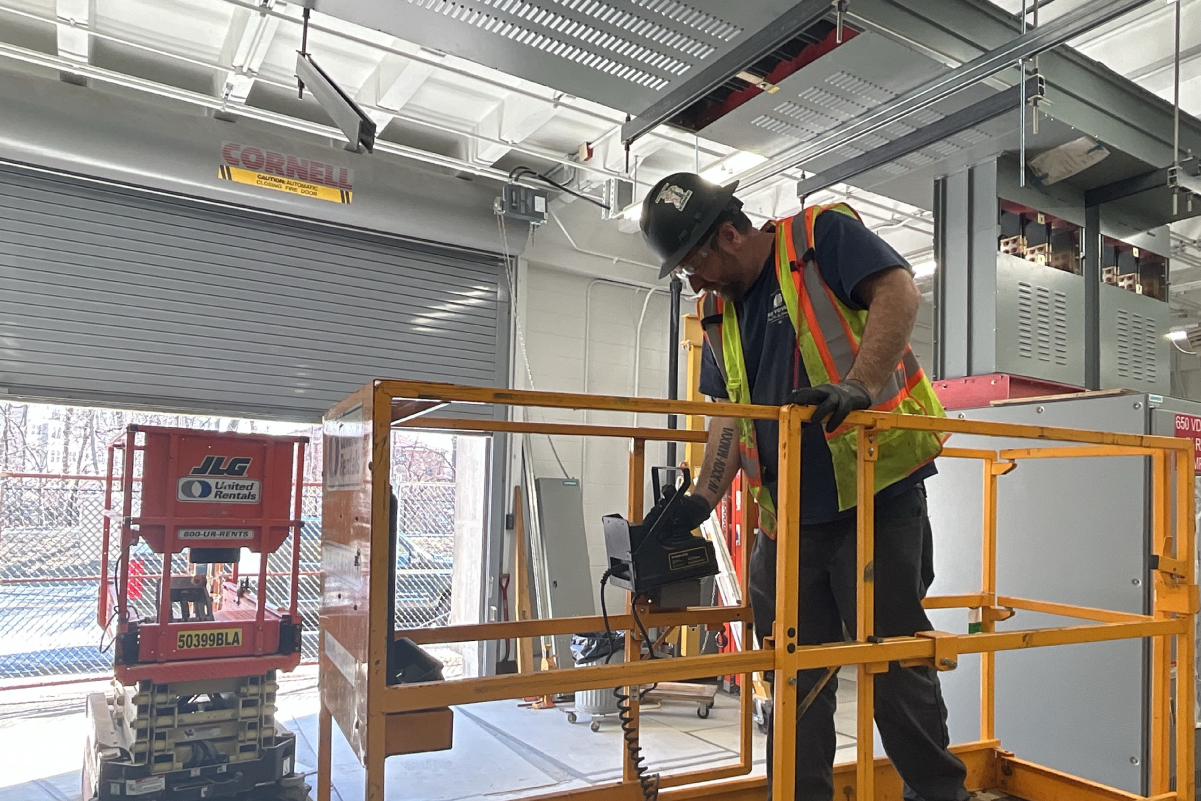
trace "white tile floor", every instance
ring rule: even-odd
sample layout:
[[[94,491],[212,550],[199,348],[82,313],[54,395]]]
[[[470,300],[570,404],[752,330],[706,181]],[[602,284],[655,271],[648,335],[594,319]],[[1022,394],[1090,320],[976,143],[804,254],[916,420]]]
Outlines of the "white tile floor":
[[[454,747],[451,751],[391,758],[387,767],[388,797],[408,801],[442,801],[486,797],[495,801],[610,782],[620,777],[621,734],[615,718],[604,718],[599,732],[590,731],[585,714],[576,725],[569,724],[563,709],[534,710],[506,701],[455,708]],[[0,751],[5,770],[0,771],[0,801],[76,801],[80,792],[80,767],[86,733],[83,699],[88,693],[105,691],[107,684],[99,681],[33,690],[0,690]],[[645,710],[641,735],[650,770],[668,772],[731,763],[737,759],[738,698],[719,693],[709,719],[698,719],[695,705],[665,701],[660,708]],[[311,771],[316,765],[317,723],[316,669],[307,666],[281,678],[276,717],[298,734],[298,766]],[[334,734],[334,781],[339,801],[360,801],[363,797],[363,773],[344,738]],[[855,682],[842,680],[839,689],[840,706],[836,719],[840,760],[853,759]],[[754,773],[764,771],[765,736],[754,731]]]

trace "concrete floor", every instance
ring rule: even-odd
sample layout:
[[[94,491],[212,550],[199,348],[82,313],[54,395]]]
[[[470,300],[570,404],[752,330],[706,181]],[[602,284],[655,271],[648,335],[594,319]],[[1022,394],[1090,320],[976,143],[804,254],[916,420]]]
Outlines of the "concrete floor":
[[[620,777],[621,734],[615,718],[605,718],[599,732],[591,732],[583,715],[576,725],[569,724],[563,710],[532,710],[504,700],[455,709],[454,747],[451,751],[391,758],[387,765],[388,797],[408,801],[448,801],[486,797],[497,801],[615,781]],[[0,801],[75,801],[80,795],[80,767],[86,732],[83,699],[88,693],[104,691],[107,682],[92,682],[39,689],[0,691],[0,750],[5,768],[0,773]],[[642,739],[650,770],[666,772],[712,766],[737,760],[738,698],[719,693],[709,719],[698,719],[695,705],[668,701],[644,712]],[[317,723],[316,668],[305,667],[281,678],[276,717],[298,735],[297,767],[310,772],[316,765]],[[344,738],[335,733],[333,754],[336,797],[343,801],[362,801],[364,774]],[[839,688],[840,707],[836,719],[840,762],[854,758],[854,682],[843,679]],[[754,773],[764,771],[765,736],[754,731]]]

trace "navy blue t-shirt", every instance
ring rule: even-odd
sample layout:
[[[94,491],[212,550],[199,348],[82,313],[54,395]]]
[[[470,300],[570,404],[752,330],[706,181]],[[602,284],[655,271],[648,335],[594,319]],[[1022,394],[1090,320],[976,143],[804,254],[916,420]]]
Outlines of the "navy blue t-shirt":
[[[760,275],[742,300],[735,303],[752,403],[764,405],[781,405],[793,389],[810,386],[796,343],[796,335],[780,293],[773,248]],[[902,256],[855,218],[835,211],[819,214],[814,226],[815,258],[825,282],[839,299],[852,309],[862,309],[854,290],[865,277],[896,266],[910,268]],[[803,525],[819,524],[854,514],[853,508],[840,513],[831,454],[821,426],[805,424],[802,434],[801,516]],[[778,468],[778,422],[756,419],[755,424],[763,484],[769,488],[774,502]],[[703,394],[720,399],[728,398],[727,387],[706,341],[703,352],[699,389]],[[932,462],[878,493],[880,498],[897,495],[937,472]]]

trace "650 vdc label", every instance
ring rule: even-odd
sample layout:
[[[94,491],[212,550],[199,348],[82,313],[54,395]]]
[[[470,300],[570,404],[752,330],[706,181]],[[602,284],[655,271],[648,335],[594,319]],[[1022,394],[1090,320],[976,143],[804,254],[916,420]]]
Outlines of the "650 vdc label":
[[[179,478],[177,486],[177,500],[185,502],[229,503],[259,503],[261,498],[261,481],[252,479],[223,479],[189,477]]]

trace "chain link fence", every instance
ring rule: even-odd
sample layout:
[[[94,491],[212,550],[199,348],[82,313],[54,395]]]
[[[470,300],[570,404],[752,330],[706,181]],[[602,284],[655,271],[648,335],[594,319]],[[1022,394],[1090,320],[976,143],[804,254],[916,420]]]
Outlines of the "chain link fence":
[[[0,475],[0,681],[82,674],[104,674],[111,670],[111,637],[103,636],[97,621],[101,561],[104,484],[103,477],[15,473]],[[446,624],[450,613],[455,511],[455,485],[452,479],[395,482],[399,510],[396,586],[396,626],[406,628]],[[298,609],[304,617],[303,659],[309,663],[317,659],[318,612],[320,604],[321,518],[321,485],[305,484],[303,497]],[[131,551],[129,598],[133,616],[154,618],[162,558],[140,542]],[[290,542],[268,557],[267,601],[273,607],[285,606],[289,599],[292,547]],[[447,678],[461,674],[461,657],[448,647],[437,654],[446,664]],[[241,574],[257,585],[258,558],[252,554],[242,559]],[[182,576],[193,571],[184,554],[173,557],[172,573]],[[114,526],[109,565],[116,567],[118,529]],[[120,508],[120,496],[114,498],[114,508]]]

